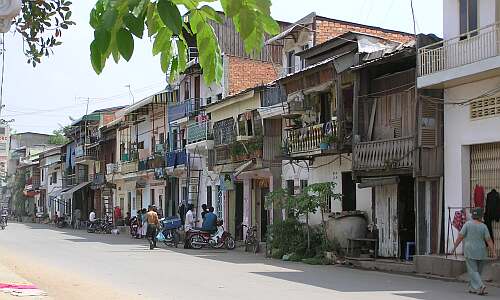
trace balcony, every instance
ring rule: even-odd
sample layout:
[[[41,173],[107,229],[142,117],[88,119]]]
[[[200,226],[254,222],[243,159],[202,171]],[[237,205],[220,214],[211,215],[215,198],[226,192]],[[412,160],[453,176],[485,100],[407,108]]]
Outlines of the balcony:
[[[187,118],[196,113],[200,110],[200,99],[189,99],[183,101],[179,103],[171,103],[168,107],[168,121],[171,122],[180,120],[184,118]]]
[[[84,145],[80,145],[75,148],[75,161],[78,163],[89,163],[94,161],[97,160],[97,148],[95,147],[89,147]]]
[[[366,142],[355,144],[353,150],[353,170],[358,171],[368,171],[401,170],[412,171],[414,164],[414,152],[415,148],[414,143],[414,137],[405,137],[396,139]]]
[[[288,129],[286,138],[285,149],[290,156],[293,157],[312,156],[324,154],[331,154],[337,152],[337,145],[334,141],[337,136],[337,125],[334,121],[323,124],[318,124],[296,129]],[[329,134],[325,134],[325,130],[327,132],[332,131]]]
[[[162,168],[164,167],[164,163],[165,161],[163,157],[159,156],[154,156],[139,161],[138,166],[138,170],[141,171],[146,171],[153,170],[158,168]]]
[[[106,173],[107,175],[111,175],[116,173],[120,173],[121,171],[121,164],[115,163],[110,163],[106,165]]]
[[[179,150],[175,151],[167,152],[166,157],[166,166],[170,168],[174,168],[178,166],[185,166],[187,163],[187,155],[186,150]]]
[[[197,148],[202,148],[207,150],[213,148],[214,144],[212,131],[211,126],[211,121],[207,121],[203,122],[197,123],[187,126],[187,143],[186,148],[189,150]]]
[[[232,117],[227,119],[219,121],[214,123],[213,128],[214,146],[229,145],[236,141],[236,130],[234,120]]]
[[[90,178],[88,174],[86,173],[81,172],[77,173],[69,173],[65,172],[63,175],[62,185],[63,189],[65,189],[73,187],[83,183],[88,182],[93,180],[93,178]]]
[[[138,161],[136,160],[137,161],[132,161],[122,162],[121,165],[121,174],[128,174],[133,173],[138,171]]]
[[[467,33],[458,37],[435,43],[419,49],[418,58],[418,88],[437,86],[445,82],[452,84],[461,84],[475,80],[479,80],[488,76],[487,72],[493,72],[496,68],[500,67],[500,61],[496,57],[500,55],[500,23],[495,23]]]

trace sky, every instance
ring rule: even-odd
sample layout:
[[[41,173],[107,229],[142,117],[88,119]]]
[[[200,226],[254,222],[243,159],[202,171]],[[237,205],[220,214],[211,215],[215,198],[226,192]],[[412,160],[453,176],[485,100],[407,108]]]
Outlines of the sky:
[[[95,0],[79,0],[72,3],[72,19],[78,24],[63,32],[63,45],[55,48],[55,54],[49,58],[44,58],[41,64],[34,68],[28,64],[22,50],[22,41],[20,35],[7,33],[5,39],[4,107],[1,117],[7,120],[14,119],[10,126],[17,132],[33,132],[50,133],[61,126],[71,123],[70,118],[78,118],[85,114],[88,99],[90,112],[100,108],[131,104],[133,100],[137,101],[163,89],[166,83],[159,64],[159,56],[153,57],[151,51],[152,42],[147,39],[136,40],[134,53],[131,61],[115,64],[111,59],[107,62],[106,67],[100,75],[96,75],[91,67],[89,45],[93,37],[92,28],[88,24],[89,14]],[[272,0],[272,16],[278,20],[293,22],[312,12],[327,17],[413,33],[413,24],[409,0]],[[442,37],[442,0],[414,0],[417,29],[418,33],[433,33]]]

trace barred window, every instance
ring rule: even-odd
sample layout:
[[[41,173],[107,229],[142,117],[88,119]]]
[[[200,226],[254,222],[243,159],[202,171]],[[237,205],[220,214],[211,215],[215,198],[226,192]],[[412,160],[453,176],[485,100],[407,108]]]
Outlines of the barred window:
[[[470,105],[470,118],[474,120],[474,119],[478,119],[496,116],[500,116],[500,96],[496,96],[494,97],[482,98],[473,100]]]

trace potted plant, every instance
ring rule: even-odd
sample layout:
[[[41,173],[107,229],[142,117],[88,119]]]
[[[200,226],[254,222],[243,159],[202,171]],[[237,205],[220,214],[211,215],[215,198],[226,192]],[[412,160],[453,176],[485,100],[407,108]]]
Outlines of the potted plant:
[[[263,153],[263,140],[262,136],[258,136],[246,147],[248,147],[248,151],[251,153],[252,157],[257,157],[255,158],[262,157]]]
[[[331,148],[335,148],[335,143],[337,142],[337,138],[335,135],[331,134],[326,134],[321,141],[320,145],[320,149],[322,150],[326,150]]]

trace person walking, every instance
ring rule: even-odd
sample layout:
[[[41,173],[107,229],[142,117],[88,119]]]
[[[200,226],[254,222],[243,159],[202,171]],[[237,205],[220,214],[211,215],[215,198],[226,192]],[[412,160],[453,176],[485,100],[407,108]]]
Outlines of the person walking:
[[[143,208],[141,212],[141,217],[142,217],[141,221],[142,223],[141,232],[141,236],[142,238],[146,237],[147,233],[147,217],[146,215],[148,211],[147,212],[146,208]]]
[[[488,257],[486,245],[487,243],[491,258],[496,259],[496,255],[495,248],[486,225],[482,222],[483,216],[483,208],[474,208],[471,213],[472,217],[472,220],[466,222],[462,228],[456,241],[455,241],[452,253],[455,253],[457,247],[463,242],[464,255],[468,274],[469,276],[469,292],[481,295],[487,295],[486,287],[482,281],[481,274],[483,266]]]
[[[156,235],[157,229],[159,226],[159,221],[158,216],[153,207],[151,204],[148,208],[148,212],[145,214],[146,218],[147,226],[147,232],[146,237],[147,237],[150,244],[150,250],[152,250],[157,247],[156,246]]]

